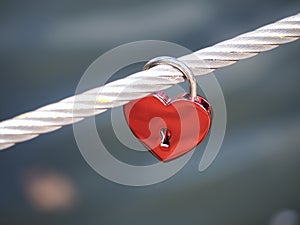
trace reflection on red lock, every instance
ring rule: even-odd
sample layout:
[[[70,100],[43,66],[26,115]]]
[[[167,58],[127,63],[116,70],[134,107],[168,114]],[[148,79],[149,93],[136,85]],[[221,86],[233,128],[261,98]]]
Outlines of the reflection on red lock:
[[[197,95],[196,86],[196,81],[190,69],[184,64],[176,59],[168,57],[160,57],[152,60],[147,63],[144,68],[148,69],[159,64],[170,65],[182,72],[190,82],[190,92],[180,95],[173,99],[169,98],[164,92],[160,92],[149,95],[141,99],[129,102],[124,107],[124,113],[128,124],[133,133],[144,145],[147,149],[161,161],[167,161],[180,156],[190,151],[202,141],[208,133],[210,126],[212,117],[211,108],[208,102],[202,97]]]

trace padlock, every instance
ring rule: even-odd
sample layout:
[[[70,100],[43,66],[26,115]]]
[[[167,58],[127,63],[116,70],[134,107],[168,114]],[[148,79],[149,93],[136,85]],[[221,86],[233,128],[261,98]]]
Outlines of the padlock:
[[[124,105],[124,112],[126,120],[130,128],[133,133],[153,155],[163,162],[174,159],[188,152],[194,148],[204,139],[208,132],[211,124],[212,116],[212,110],[210,105],[207,100],[197,94],[197,85],[196,80],[191,70],[182,62],[174,58],[168,57],[160,57],[150,60],[144,67],[144,71],[158,65],[169,65],[180,71],[186,78],[189,82],[190,86],[190,92],[182,94],[174,98],[170,98],[162,91],[151,94],[143,98],[132,101]]]

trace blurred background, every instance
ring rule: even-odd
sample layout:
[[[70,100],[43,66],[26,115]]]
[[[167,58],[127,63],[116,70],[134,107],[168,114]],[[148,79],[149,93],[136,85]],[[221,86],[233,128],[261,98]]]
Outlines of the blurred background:
[[[167,181],[147,187],[131,187],[115,184],[98,175],[83,159],[74,139],[72,127],[68,126],[54,132],[15,146],[0,153],[0,224],[6,225],[65,224],[79,225],[114,224],[156,224],[263,225],[300,225],[300,102],[299,98],[300,66],[300,41],[283,46],[215,72],[225,96],[228,116],[226,135],[220,153],[212,165],[201,174],[197,169],[204,147],[200,146],[186,166],[177,174]],[[243,1],[233,0],[198,0],[124,1],[120,0],[102,1],[72,1],[68,0],[52,1],[1,1],[0,16],[0,121],[74,94],[78,82],[87,67],[99,56],[110,49],[127,42],[149,39],[175,42],[194,51],[296,13],[300,11],[300,2],[296,0],[247,0]],[[112,132],[108,113],[97,117],[99,133],[103,130]],[[146,152],[145,160],[154,160]]]

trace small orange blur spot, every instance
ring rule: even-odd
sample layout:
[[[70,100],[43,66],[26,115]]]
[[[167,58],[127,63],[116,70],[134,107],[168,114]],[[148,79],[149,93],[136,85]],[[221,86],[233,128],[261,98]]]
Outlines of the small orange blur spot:
[[[52,171],[44,171],[34,170],[27,173],[25,177],[24,188],[25,194],[28,200],[34,208],[38,210],[50,212],[57,211],[63,211],[69,209],[74,205],[76,198],[76,193],[75,188],[73,184],[69,178],[59,173]]]

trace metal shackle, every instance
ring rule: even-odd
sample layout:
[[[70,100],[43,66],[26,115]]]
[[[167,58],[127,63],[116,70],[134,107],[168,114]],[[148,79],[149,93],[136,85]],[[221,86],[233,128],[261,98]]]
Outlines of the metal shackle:
[[[194,100],[197,96],[197,83],[194,75],[190,68],[184,63],[181,61],[175,58],[167,56],[160,56],[162,57],[157,57],[152,59],[146,63],[143,69],[146,70],[158,65],[169,65],[173,67],[182,73],[189,82],[189,93],[192,100]]]

